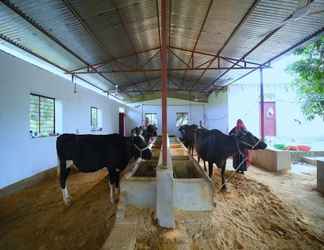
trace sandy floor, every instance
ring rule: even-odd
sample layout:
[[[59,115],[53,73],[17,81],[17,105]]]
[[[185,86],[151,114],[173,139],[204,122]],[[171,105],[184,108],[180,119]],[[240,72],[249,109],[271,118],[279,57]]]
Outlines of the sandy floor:
[[[62,195],[58,185],[58,180],[56,174],[39,183],[35,187],[26,189],[11,196],[0,199],[0,250],[38,250],[53,249],[57,250],[62,249],[100,249],[111,229],[115,220],[115,209],[109,201],[109,191],[105,176],[107,175],[106,169],[92,174],[75,173],[71,175],[68,180],[70,193],[73,199],[73,203],[71,207],[65,207],[62,201]]]
[[[127,216],[135,216],[139,218],[136,249],[232,249],[324,249],[324,234],[320,235],[315,233],[312,226],[308,225],[301,213],[281,200],[269,190],[267,186],[241,175],[236,175],[228,186],[229,191],[225,193],[218,193],[215,197],[218,205],[210,212],[176,212],[176,218],[177,230],[166,230],[158,228],[154,221],[154,214],[152,210],[142,210],[133,208],[129,208],[127,212]],[[220,176],[217,173],[214,177],[216,187],[219,187]]]
[[[154,220],[154,210],[130,208],[126,209],[126,217],[135,217],[137,221],[137,234],[136,249],[143,249],[319,249],[324,249],[323,197],[315,190],[315,168],[307,165],[294,165],[292,173],[287,175],[281,176],[270,173],[251,167],[245,176],[236,174],[228,186],[228,192],[224,193],[220,192],[215,195],[217,206],[210,212],[176,212],[177,230],[165,230],[158,227]],[[106,183],[106,170],[90,174],[74,173],[69,179],[69,188],[74,201],[72,207],[64,207],[56,175],[48,178],[34,187],[27,189],[9,197],[0,199],[0,249],[7,250],[24,249],[28,250],[63,249],[100,249],[115,222],[115,208],[109,201],[109,190]],[[214,179],[215,187],[219,187],[221,178],[216,170]],[[227,175],[232,172],[228,170]]]
[[[247,173],[247,178],[252,178],[260,182],[269,186],[271,191],[275,194],[282,200],[290,205],[299,209],[304,216],[306,222],[310,224],[314,229],[318,233],[324,232],[324,196],[316,190],[316,167],[305,163],[292,164],[292,169],[288,174],[280,175],[264,171],[254,167],[250,167]]]

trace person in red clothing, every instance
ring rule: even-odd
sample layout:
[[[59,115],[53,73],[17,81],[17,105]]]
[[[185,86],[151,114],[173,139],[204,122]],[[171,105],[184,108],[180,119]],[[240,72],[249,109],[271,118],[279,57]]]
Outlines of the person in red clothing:
[[[244,174],[245,171],[247,171],[247,161],[246,159],[243,163],[242,161],[246,158],[248,158],[248,150],[244,150],[243,152],[238,152],[233,155],[233,166],[239,173]],[[241,119],[238,119],[235,127],[231,130],[229,134],[234,136],[240,132],[242,130],[246,130],[246,126],[245,125]]]

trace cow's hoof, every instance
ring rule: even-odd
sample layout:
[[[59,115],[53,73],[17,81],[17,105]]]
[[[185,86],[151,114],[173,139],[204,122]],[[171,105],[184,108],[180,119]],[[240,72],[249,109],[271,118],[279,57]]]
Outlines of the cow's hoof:
[[[72,198],[71,197],[68,197],[64,198],[64,204],[69,207],[70,206],[72,205]]]

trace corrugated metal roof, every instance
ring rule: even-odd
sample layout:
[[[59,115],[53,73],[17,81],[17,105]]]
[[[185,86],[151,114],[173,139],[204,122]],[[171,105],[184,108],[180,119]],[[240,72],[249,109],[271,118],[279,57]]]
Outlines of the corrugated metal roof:
[[[41,1],[23,0],[11,0],[0,3],[0,36],[25,48],[68,71],[77,70],[76,72],[93,71],[88,75],[82,74],[82,77],[107,90],[118,84],[121,92],[126,94],[133,100],[137,98],[151,98],[157,96],[160,84],[159,76],[160,60],[160,32],[160,0],[45,0]],[[233,66],[233,62],[242,59],[261,64],[318,31],[324,28],[324,14],[303,17],[296,21],[292,20],[261,43],[264,34],[274,26],[287,19],[300,5],[302,1],[294,0],[169,0],[170,8],[168,12],[169,44],[168,59],[170,96],[188,99],[198,98],[205,100],[210,90],[226,84],[249,71],[245,69],[221,70],[207,70],[206,67],[217,68],[218,66],[228,68]],[[324,9],[324,0],[315,0],[312,6],[312,10]],[[229,57],[230,60],[217,60],[218,56]],[[94,74],[95,70],[102,72],[101,76]]]

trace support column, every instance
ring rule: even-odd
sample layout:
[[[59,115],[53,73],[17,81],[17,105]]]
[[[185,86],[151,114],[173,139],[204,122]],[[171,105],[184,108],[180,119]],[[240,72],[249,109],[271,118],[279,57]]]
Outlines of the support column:
[[[161,65],[162,95],[162,162],[163,166],[167,166],[167,129],[167,106],[168,86],[167,88],[168,83],[167,64],[168,64],[167,55],[167,49],[166,45],[167,41],[166,20],[167,18],[167,0],[161,0],[161,44],[160,55]]]
[[[260,67],[260,127],[261,139],[264,140],[264,93],[263,76],[263,69],[264,68]]]

